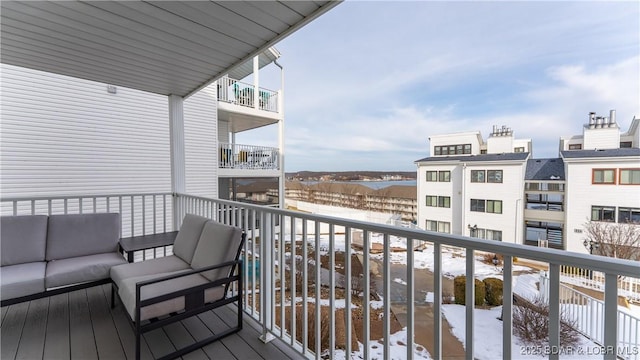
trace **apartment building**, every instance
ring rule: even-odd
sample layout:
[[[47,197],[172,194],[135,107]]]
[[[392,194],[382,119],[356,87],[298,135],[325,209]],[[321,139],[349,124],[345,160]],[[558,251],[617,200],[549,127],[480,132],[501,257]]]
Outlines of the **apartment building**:
[[[612,110],[609,117],[601,117],[591,112],[581,135],[561,137],[559,157],[550,159],[535,159],[530,157],[532,146],[531,139],[515,139],[510,128],[495,126],[485,143],[479,131],[430,136],[430,152],[432,156],[416,161],[418,176],[418,225],[424,229],[499,241],[557,248],[578,252],[588,252],[583,243],[584,224],[589,221],[640,222],[640,186],[640,176],[639,119],[634,118],[627,132],[621,133]]]
[[[560,155],[565,164],[566,175],[568,180],[565,194],[568,210],[565,217],[567,250],[576,251],[587,251],[583,245],[583,224],[588,221],[600,221],[616,223],[635,222],[640,224],[640,119],[634,117],[627,132],[622,133],[617,123],[615,110],[611,110],[609,118],[590,113],[588,123],[584,125],[582,135],[560,138]]]
[[[143,193],[171,191],[170,148],[167,143],[170,133],[166,96],[10,65],[2,64],[2,131],[1,136],[2,168],[2,196],[16,197],[57,195],[70,196],[85,193],[89,190],[99,193]],[[184,171],[186,175],[185,191],[196,195],[230,200],[241,179],[275,179],[279,184],[276,189],[284,189],[284,170],[281,165],[283,131],[282,90],[268,90],[261,86],[259,74],[268,66],[273,67],[280,54],[275,48],[268,48],[257,56],[234,68],[224,77],[190,96],[183,102],[184,122]],[[254,144],[239,144],[236,140],[237,134],[268,126],[280,140],[277,147],[267,147]]]

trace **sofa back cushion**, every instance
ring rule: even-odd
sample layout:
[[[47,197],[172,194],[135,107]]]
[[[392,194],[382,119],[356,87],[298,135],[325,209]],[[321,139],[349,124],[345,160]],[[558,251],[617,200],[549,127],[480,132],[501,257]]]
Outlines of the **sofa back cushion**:
[[[49,218],[46,257],[46,261],[117,251],[120,231],[120,214],[116,213],[99,213],[95,214],[83,214],[51,215]]]
[[[0,220],[0,243],[1,265],[5,266],[33,262],[45,261],[45,256],[47,229],[47,221],[48,217],[45,215],[27,215],[25,216],[3,216]]]
[[[205,225],[199,240],[191,265],[192,269],[198,269],[231,261],[236,260],[239,254],[240,247],[242,244],[242,230],[236,227],[225,225],[215,221],[208,221]],[[230,267],[227,267],[201,273],[211,281],[229,276],[231,269]]]
[[[197,244],[205,224],[210,219],[200,216],[191,214],[187,214],[184,218],[180,229],[173,244],[173,253],[187,263],[191,264]]]

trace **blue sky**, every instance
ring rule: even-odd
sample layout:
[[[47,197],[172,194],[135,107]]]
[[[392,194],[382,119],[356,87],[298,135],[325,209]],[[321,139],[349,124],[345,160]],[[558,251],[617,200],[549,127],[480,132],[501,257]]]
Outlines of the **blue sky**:
[[[346,1],[276,45],[282,56],[279,62],[285,67],[285,171],[415,170],[414,161],[428,155],[428,137],[437,134],[479,130],[486,139],[493,125],[505,125],[513,129],[516,138],[532,138],[535,158],[557,157],[559,136],[579,134],[590,110],[607,117],[610,109],[616,109],[619,124],[625,132],[634,116],[640,117],[640,2],[370,2]],[[277,145],[275,126],[238,135],[237,143]],[[261,81],[268,82],[280,77],[272,65],[261,76]]]

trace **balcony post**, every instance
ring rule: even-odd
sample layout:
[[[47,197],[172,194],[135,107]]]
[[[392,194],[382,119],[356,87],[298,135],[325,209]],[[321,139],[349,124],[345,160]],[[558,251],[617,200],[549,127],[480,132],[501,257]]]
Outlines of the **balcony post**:
[[[259,104],[259,56],[255,56],[253,59],[253,70],[254,88],[252,93],[253,95],[253,108],[258,109],[260,109]]]
[[[171,171],[171,190],[173,194],[185,192],[185,151],[184,128],[183,103],[183,97],[175,95],[168,95],[169,107],[169,116]],[[179,230],[180,219],[178,206],[179,202],[176,196],[173,197],[173,230]]]
[[[617,359],[618,341],[617,337],[618,329],[618,278],[616,274],[607,273],[605,274],[604,317],[604,345],[605,349],[604,359],[611,360]],[[628,349],[620,349],[623,350],[633,350],[630,344]]]
[[[283,98],[284,94],[285,76],[283,67],[276,61],[273,63],[280,68],[281,81],[280,88],[277,94],[277,110],[279,114],[278,129],[278,166],[280,171],[279,186],[279,204],[280,208],[285,208],[285,184],[286,180],[285,178],[284,155],[284,102]]]
[[[272,270],[274,266],[273,250],[275,245],[273,237],[275,229],[271,213],[261,212],[260,243],[260,272],[261,276],[260,291],[260,319],[262,323],[262,333],[260,338],[265,344],[276,338],[270,331],[273,327],[273,285]],[[284,317],[280,325],[284,327]],[[282,259],[278,266],[283,267]],[[283,271],[282,268],[278,271]]]

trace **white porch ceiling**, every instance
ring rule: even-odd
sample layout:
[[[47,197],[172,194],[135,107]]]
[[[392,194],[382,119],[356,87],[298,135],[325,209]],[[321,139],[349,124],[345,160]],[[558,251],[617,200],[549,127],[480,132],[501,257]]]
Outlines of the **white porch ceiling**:
[[[166,95],[188,96],[236,68],[338,4],[334,1],[313,0],[309,1],[56,1],[1,1],[0,61],[4,63]]]

